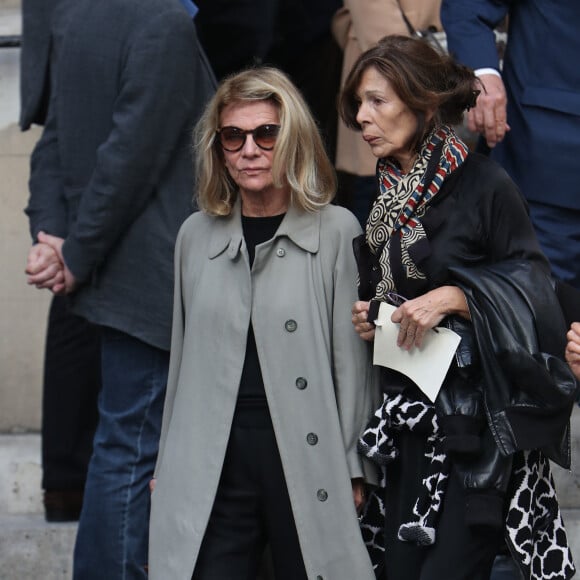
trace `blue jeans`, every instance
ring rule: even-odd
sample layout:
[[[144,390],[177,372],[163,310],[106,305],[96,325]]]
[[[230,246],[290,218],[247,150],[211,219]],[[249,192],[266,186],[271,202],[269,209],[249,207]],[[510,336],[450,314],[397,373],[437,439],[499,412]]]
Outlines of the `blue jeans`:
[[[99,421],[94,441],[74,553],[74,580],[136,580],[146,579],[150,497],[148,485],[153,473],[157,454],[169,359],[169,353],[149,345],[124,333],[108,328],[102,328],[101,356],[102,372],[102,387],[99,397]]]

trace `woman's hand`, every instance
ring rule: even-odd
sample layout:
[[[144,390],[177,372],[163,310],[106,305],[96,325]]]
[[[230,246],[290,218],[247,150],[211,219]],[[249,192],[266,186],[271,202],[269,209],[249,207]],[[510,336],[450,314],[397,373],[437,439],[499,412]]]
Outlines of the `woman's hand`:
[[[367,341],[371,341],[374,339],[375,325],[368,321],[369,302],[361,301],[354,302],[352,309],[352,322],[356,331],[361,338]]]
[[[406,301],[393,312],[390,321],[401,324],[397,340],[397,345],[406,350],[416,347],[421,348],[426,332],[439,324],[443,318],[451,314],[457,314],[469,319],[469,312],[463,291],[454,286],[442,286],[414,299]]]
[[[151,493],[153,493],[155,489],[156,485],[156,478],[154,477],[150,480],[149,485],[150,494]]]
[[[565,358],[576,378],[580,381],[580,322],[573,322],[567,334],[567,339],[568,341],[565,352]]]
[[[365,484],[363,478],[356,478],[351,480],[352,487],[353,497],[354,502],[357,513],[360,513],[363,508],[365,504],[366,500]]]

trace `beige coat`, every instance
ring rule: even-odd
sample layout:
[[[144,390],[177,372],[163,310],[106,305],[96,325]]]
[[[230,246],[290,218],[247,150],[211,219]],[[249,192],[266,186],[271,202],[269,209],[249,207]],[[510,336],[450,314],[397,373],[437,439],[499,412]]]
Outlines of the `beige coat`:
[[[408,35],[408,29],[402,17],[400,9],[396,0],[344,0],[344,7],[337,12],[333,21],[333,33],[338,43],[344,52],[341,87],[358,56],[386,35],[399,34]],[[359,133],[347,128],[339,118],[337,138],[336,168],[356,175],[366,176],[374,175],[377,161],[371,152],[369,147],[362,139]],[[400,0],[401,8],[416,30],[425,29],[431,25],[441,30],[439,15],[441,0]]]
[[[363,476],[365,467],[356,451],[356,440],[375,406],[369,346],[356,335],[351,323],[351,306],[356,297],[356,272],[351,240],[361,231],[354,217],[347,210],[332,205],[315,214],[289,209],[274,239],[257,247],[252,271],[243,239],[239,202],[230,218],[212,218],[199,212],[189,218],[181,229],[176,248],[176,286],[170,371],[151,514],[149,579],[154,580],[184,580],[191,577],[217,489],[234,410],[244,361],[248,326],[252,321],[266,392],[308,577],[329,580],[374,580],[370,560],[362,540],[353,501],[350,479]],[[318,445],[307,444],[307,434],[313,432],[318,436]]]

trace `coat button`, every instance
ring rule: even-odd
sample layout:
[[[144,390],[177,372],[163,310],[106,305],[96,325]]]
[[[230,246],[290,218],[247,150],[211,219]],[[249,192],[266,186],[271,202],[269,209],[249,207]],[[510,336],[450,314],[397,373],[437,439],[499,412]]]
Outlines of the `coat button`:
[[[307,381],[306,379],[302,377],[298,377],[296,380],[295,384],[298,389],[300,390],[304,390],[307,386]]]
[[[317,499],[322,502],[326,501],[328,497],[328,495],[327,491],[323,489],[319,489],[317,492]]]
[[[306,439],[308,443],[308,444],[313,446],[317,444],[318,442],[318,436],[314,433],[308,433]]]
[[[295,320],[291,319],[290,319],[285,322],[285,329],[289,332],[294,332],[297,328],[297,323]]]
[[[280,257],[284,257],[286,253],[284,248],[278,248],[276,252],[277,256]]]

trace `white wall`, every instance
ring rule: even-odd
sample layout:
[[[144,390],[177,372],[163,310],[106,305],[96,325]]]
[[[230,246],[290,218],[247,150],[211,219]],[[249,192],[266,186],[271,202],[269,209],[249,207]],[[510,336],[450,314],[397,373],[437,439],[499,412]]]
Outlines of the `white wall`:
[[[39,127],[23,133],[17,127],[19,104],[19,48],[0,48],[0,432],[37,431],[40,426],[42,356],[48,304],[50,297],[47,291],[40,291],[27,286],[24,273],[25,262],[30,242],[27,221],[23,211],[28,195],[27,188],[28,170],[30,153],[40,133]],[[14,35],[21,33],[20,2],[16,0],[0,0],[0,35]]]

